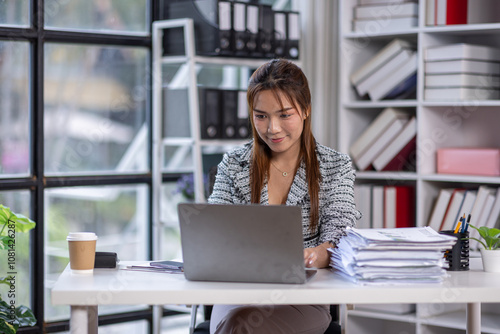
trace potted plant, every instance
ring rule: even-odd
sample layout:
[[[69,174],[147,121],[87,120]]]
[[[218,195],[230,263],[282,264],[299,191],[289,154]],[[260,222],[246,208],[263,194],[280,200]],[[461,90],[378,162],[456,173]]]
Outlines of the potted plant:
[[[477,230],[482,240],[474,238],[469,238],[479,242],[483,246],[480,250],[482,257],[483,267],[486,272],[500,272],[500,229],[495,228],[491,228],[484,226],[478,228],[472,225],[469,226],[476,230]]]
[[[16,276],[8,273],[11,272],[16,272],[16,266],[15,262],[16,254],[16,242],[15,233],[25,233],[35,227],[35,222],[28,218],[20,214],[13,213],[11,209],[0,204],[0,250],[7,253],[2,255],[2,263],[6,259],[6,272],[2,272],[1,275],[6,274],[8,275],[0,278],[0,284],[5,284],[9,287],[6,301],[0,294],[0,333],[11,334],[16,333],[19,327],[28,326],[34,326],[37,322],[31,310],[27,307],[22,305],[17,307],[15,306],[16,286]]]

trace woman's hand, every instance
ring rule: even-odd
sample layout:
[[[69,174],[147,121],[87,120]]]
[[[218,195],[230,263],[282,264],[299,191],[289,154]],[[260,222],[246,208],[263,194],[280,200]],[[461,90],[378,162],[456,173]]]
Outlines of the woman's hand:
[[[324,268],[329,266],[329,254],[327,250],[331,245],[328,241],[316,247],[308,248],[304,249],[304,265],[309,268],[313,267],[320,268]]]

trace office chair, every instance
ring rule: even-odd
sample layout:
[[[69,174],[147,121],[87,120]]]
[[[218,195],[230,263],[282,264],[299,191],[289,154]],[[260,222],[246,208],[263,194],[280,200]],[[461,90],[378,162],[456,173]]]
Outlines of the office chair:
[[[212,307],[211,305],[204,305],[204,314],[205,320],[196,326],[196,314],[198,307],[197,305],[193,306],[192,313],[192,323],[190,327],[190,333],[195,334],[210,334],[210,319],[211,315]],[[330,305],[330,313],[332,317],[332,321],[327,329],[323,334],[341,334],[341,329],[339,321],[339,305]]]

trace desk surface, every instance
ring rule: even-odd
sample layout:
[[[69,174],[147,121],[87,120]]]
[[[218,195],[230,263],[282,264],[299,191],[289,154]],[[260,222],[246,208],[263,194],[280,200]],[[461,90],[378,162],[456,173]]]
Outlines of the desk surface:
[[[141,304],[155,305],[170,304],[250,304],[254,303],[275,304],[320,304],[383,303],[457,303],[500,302],[500,274],[482,272],[480,259],[471,259],[471,270],[464,272],[450,272],[442,284],[416,284],[401,286],[362,286],[349,282],[327,269],[322,269],[306,284],[263,284],[208,282],[197,282],[187,281],[182,274],[170,274],[133,271],[120,269],[127,265],[139,262],[122,262],[119,269],[96,269],[93,275],[76,275],[71,273],[68,266],[61,275],[52,290],[52,303],[56,305],[84,305]]]

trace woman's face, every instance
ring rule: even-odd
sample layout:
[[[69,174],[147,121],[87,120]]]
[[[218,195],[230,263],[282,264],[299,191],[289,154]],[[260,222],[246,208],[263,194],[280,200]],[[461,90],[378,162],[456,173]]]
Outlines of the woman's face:
[[[253,108],[253,119],[254,125],[259,136],[269,147],[274,153],[282,153],[297,150],[297,154],[300,149],[300,140],[303,130],[304,121],[306,114],[301,110],[297,110],[287,99],[285,95],[280,92],[279,96],[283,104],[282,107],[271,90],[266,90],[257,94],[255,100]]]

